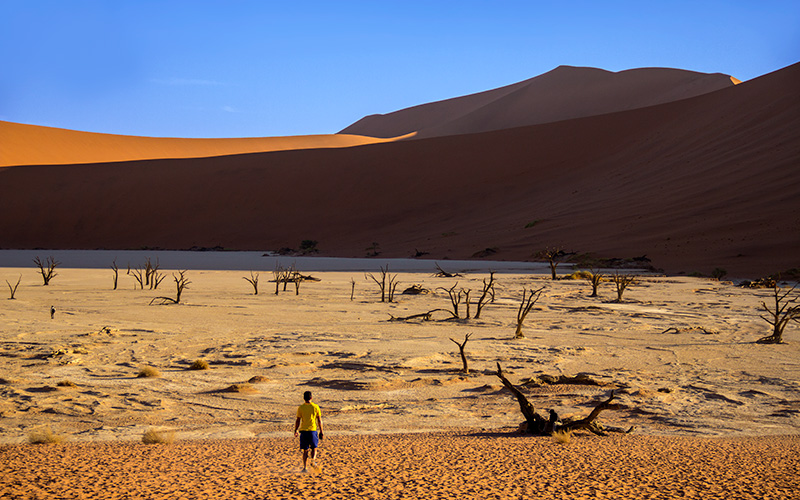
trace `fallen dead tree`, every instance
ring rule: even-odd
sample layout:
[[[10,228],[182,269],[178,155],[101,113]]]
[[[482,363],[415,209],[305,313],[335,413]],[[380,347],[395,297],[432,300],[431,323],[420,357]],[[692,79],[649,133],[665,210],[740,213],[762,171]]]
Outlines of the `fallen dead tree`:
[[[453,316],[453,312],[446,309],[438,308],[426,312],[415,314],[409,316],[401,317],[396,317],[390,314],[390,317],[389,321],[412,321],[416,320],[429,321],[451,321],[459,318]],[[436,312],[444,312],[449,314],[450,316],[446,318],[438,320],[434,320],[432,316]]]
[[[504,386],[511,391],[519,403],[520,409],[525,419],[524,432],[529,434],[550,436],[557,431],[567,433],[580,430],[585,430],[604,437],[607,432],[618,432],[629,433],[633,431],[634,427],[625,430],[614,428],[606,428],[597,422],[598,415],[604,410],[612,408],[612,402],[614,398],[614,391],[612,390],[608,398],[600,403],[591,411],[589,415],[581,419],[567,419],[561,420],[557,413],[551,409],[547,418],[541,416],[523,393],[509,381],[502,371],[501,365],[498,361],[496,374],[501,380]]]
[[[718,334],[719,332],[707,329],[702,326],[689,326],[685,327],[672,327],[668,328],[661,332],[661,334],[668,334],[666,333],[676,334],[694,332],[699,332],[704,334],[711,335]]]
[[[442,277],[447,278],[458,277],[462,277],[464,276],[460,273],[456,273],[458,272],[453,273],[446,271],[437,263],[436,262],[436,266],[437,272],[432,275],[435,277]]]

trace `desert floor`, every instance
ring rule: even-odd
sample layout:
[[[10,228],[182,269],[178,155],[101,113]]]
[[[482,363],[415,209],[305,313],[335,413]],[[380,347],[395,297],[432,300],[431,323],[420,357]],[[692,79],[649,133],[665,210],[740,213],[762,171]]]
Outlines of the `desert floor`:
[[[401,272],[395,302],[381,304],[377,286],[360,271],[300,271],[322,279],[276,295],[271,271],[260,272],[259,294],[255,296],[246,271],[190,270],[181,305],[148,305],[155,296],[175,296],[172,270],[162,270],[166,277],[157,290],[134,290],[134,278],[121,268],[118,290],[112,290],[112,269],[60,268],[49,286],[43,286],[37,269],[0,267],[0,278],[13,284],[22,276],[15,300],[4,300],[0,309],[0,497],[24,487],[29,498],[47,498],[57,487],[68,498],[92,498],[111,489],[118,498],[198,498],[213,491],[287,494],[305,488],[341,497],[355,494],[445,498],[472,491],[485,498],[546,491],[550,498],[589,496],[668,498],[672,483],[688,498],[695,492],[733,492],[737,496],[788,498],[782,490],[797,487],[800,416],[800,328],[787,326],[784,345],[757,345],[753,340],[770,333],[757,308],[771,293],[701,278],[641,276],[617,304],[614,283],[603,282],[595,299],[586,280],[550,280],[546,274],[496,273],[496,299],[485,306],[480,319],[443,321],[450,313],[435,312],[432,321],[388,321],[394,318],[452,307],[444,288],[470,289],[471,314],[489,272],[472,271],[458,278],[436,278],[429,273]],[[601,423],[611,427],[637,427],[632,434],[603,437],[577,435],[569,445],[513,433],[523,419],[516,402],[494,374],[497,361],[542,413],[551,408],[563,416],[584,416],[614,388],[617,406],[600,414]],[[324,470],[307,478],[297,475],[298,457],[290,434],[302,392],[310,389],[322,408],[326,431]],[[542,288],[542,296],[524,323],[524,339],[512,339],[522,291]],[[48,446],[25,445],[31,432],[45,428],[67,439],[66,445]],[[183,473],[188,478],[205,477],[208,483],[174,496],[168,478]],[[536,383],[542,375],[574,376],[583,372],[601,385]],[[142,445],[141,436],[149,429],[177,433],[173,445]],[[46,472],[60,468],[91,481],[80,488]],[[463,374],[457,345],[467,333],[470,374]],[[636,491],[628,480],[633,462],[645,468]],[[400,293],[411,284],[419,284],[433,292],[414,296]],[[144,366],[157,368],[160,377],[136,377]],[[208,361],[210,370],[188,370],[198,358]],[[145,482],[120,476],[121,469]],[[129,457],[119,463],[108,455]]]

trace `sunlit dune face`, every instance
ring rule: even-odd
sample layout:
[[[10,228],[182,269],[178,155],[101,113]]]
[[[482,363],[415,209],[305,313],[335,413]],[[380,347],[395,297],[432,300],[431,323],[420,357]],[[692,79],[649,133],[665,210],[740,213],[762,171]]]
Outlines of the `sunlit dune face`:
[[[385,139],[343,134],[276,137],[203,139],[140,137],[85,132],[0,121],[0,135],[4,146],[0,150],[0,167],[28,165],[92,163],[171,158],[195,158],[259,152],[328,148],[343,148],[398,140],[403,137]]]

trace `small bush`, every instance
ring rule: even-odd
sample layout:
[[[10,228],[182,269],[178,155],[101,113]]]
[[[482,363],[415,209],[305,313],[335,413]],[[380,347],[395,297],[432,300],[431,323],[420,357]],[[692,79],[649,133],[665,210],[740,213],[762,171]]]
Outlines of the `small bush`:
[[[189,369],[192,370],[206,370],[210,369],[210,365],[209,365],[208,361],[207,361],[203,359],[197,359],[190,365]]]
[[[57,444],[62,443],[64,439],[63,436],[56,434],[48,427],[37,429],[35,429],[28,433],[28,438],[30,444]]]
[[[151,366],[143,366],[140,370],[137,376],[139,378],[145,377],[147,378],[160,377],[161,375],[159,370]]]
[[[300,252],[305,254],[318,252],[317,246],[319,241],[313,240],[308,239],[304,240],[300,243]]]
[[[69,380],[63,380],[57,383],[58,388],[59,387],[77,388],[79,386],[73,382]]]
[[[158,431],[151,428],[144,433],[142,437],[142,442],[145,444],[171,444],[175,439],[175,431]]]
[[[563,277],[562,279],[573,280],[591,280],[592,274],[591,272],[583,270],[579,270],[572,273]]]
[[[555,431],[552,435],[553,439],[558,443],[566,445],[571,443],[572,437],[572,433],[568,431],[558,430],[560,431]]]
[[[711,273],[711,277],[715,279],[720,280],[729,273],[723,268],[716,267],[718,268],[713,269]]]
[[[270,380],[266,377],[259,375],[258,375],[251,377],[247,382],[251,384],[256,383],[264,383],[269,381]]]

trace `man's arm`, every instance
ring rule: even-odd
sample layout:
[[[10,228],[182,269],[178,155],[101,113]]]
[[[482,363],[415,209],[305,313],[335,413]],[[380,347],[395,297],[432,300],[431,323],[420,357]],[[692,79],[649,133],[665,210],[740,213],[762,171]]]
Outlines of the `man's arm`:
[[[317,422],[319,431],[318,435],[320,439],[323,439],[323,429],[321,415],[318,415],[317,418]]]
[[[301,418],[299,417],[296,418],[296,419],[294,431],[295,437],[298,435],[298,430],[301,422]]]

